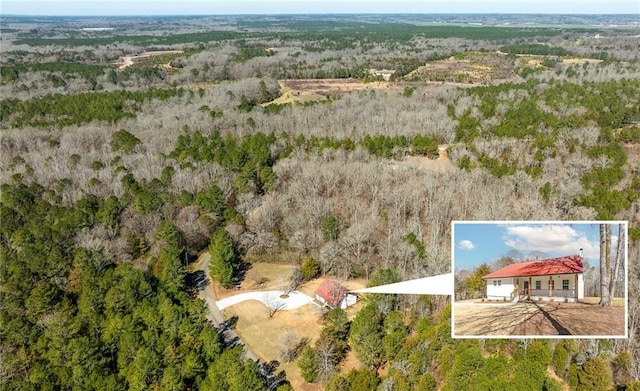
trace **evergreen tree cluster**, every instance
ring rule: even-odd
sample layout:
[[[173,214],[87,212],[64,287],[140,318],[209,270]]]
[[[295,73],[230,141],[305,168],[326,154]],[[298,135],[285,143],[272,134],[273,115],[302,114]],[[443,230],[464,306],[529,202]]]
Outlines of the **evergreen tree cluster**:
[[[98,249],[91,249],[77,245],[74,238],[77,234],[98,224],[117,226],[120,207],[118,198],[111,197],[104,201],[90,195],[80,200],[70,207],[61,207],[46,201],[42,187],[36,184],[28,185],[17,183],[2,185],[0,251],[2,260],[0,294],[0,306],[3,373],[0,388],[8,390],[54,389],[115,390],[180,389],[238,390],[243,389],[266,390],[266,384],[254,361],[245,361],[241,347],[231,348],[226,346],[219,333],[206,319],[203,302],[190,298],[185,281],[186,273],[183,262],[185,250],[180,232],[169,220],[159,225],[154,240],[161,246],[159,253],[151,258],[152,267],[146,272],[128,263],[123,263]]]

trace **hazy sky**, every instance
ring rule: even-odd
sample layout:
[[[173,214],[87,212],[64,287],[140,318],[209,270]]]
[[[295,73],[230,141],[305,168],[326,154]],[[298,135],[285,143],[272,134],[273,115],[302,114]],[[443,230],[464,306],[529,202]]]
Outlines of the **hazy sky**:
[[[508,224],[484,223],[480,224],[463,222],[454,224],[454,269],[471,269],[483,263],[490,264],[513,250],[517,251],[524,257],[528,259],[537,256],[541,259],[573,255],[578,255],[581,247],[585,259],[592,265],[599,263],[599,224],[549,224],[513,223]],[[617,225],[612,231],[612,242],[617,243]]]
[[[261,1],[251,0],[213,1],[197,0],[182,1],[150,0],[87,0],[81,1],[9,0],[0,2],[0,14],[52,15],[161,15],[226,14],[284,14],[317,13],[568,13],[591,14],[640,14],[640,0],[614,0],[610,1],[592,0],[505,0],[483,1],[461,0],[386,0],[265,0]]]

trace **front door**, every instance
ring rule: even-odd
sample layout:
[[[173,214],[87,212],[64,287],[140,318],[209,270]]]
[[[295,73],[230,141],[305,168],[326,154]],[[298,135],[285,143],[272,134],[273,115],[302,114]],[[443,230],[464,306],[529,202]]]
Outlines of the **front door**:
[[[524,292],[523,290],[524,295],[525,294],[528,294],[529,290],[529,281],[525,280],[523,283]]]

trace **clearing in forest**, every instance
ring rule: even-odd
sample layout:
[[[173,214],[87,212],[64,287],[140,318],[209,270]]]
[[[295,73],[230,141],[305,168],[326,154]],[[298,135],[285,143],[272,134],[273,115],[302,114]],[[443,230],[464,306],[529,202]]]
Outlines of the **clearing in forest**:
[[[429,62],[403,77],[404,81],[439,82],[448,82],[468,84],[475,84],[488,83],[494,80],[507,79],[514,76],[515,60],[502,53],[467,52],[460,53],[447,59]]]
[[[148,51],[136,56],[124,56],[122,62],[118,63],[119,69],[123,69],[132,66],[136,63],[136,60],[138,60],[150,57],[171,55],[172,54],[181,54],[185,52],[181,50],[167,50],[165,51]],[[170,68],[170,62],[167,64],[161,64],[162,67],[166,68]]]
[[[302,378],[296,361],[285,363],[282,359],[282,351],[285,347],[286,338],[292,336],[297,341],[307,337],[312,347],[322,330],[322,313],[320,307],[313,302],[294,309],[277,311],[271,318],[266,305],[256,300],[248,300],[229,306],[223,310],[223,314],[226,319],[236,318],[235,331],[256,356],[264,362],[275,360],[281,361],[277,371],[284,370],[287,374],[287,378],[295,389],[314,390],[322,390],[321,385],[306,383]],[[289,265],[265,263],[255,263],[248,272],[239,289],[224,289],[217,283],[213,284],[217,299],[227,298],[259,289],[263,290],[280,289],[287,286],[289,278],[293,270],[293,266]],[[308,282],[299,287],[298,291],[310,297],[315,297],[315,290],[324,278],[320,278]],[[361,365],[354,356],[349,360],[345,360],[340,367],[340,373],[347,373],[352,369]],[[352,290],[366,287],[366,280],[350,280],[341,282]],[[348,318],[352,319],[360,308],[362,304],[358,303],[347,309]]]
[[[625,310],[623,302],[619,300],[614,301],[614,305],[610,307],[601,307],[588,298],[586,300],[576,303],[544,302],[494,303],[480,302],[476,300],[462,301],[455,301],[453,315],[454,327],[453,332],[455,337],[470,336],[618,336],[623,337],[625,333]]]
[[[409,155],[403,160],[390,162],[390,166],[394,169],[413,168],[418,168],[424,170],[434,172],[445,172],[452,171],[455,167],[448,158],[447,150],[448,146],[446,143],[438,146],[439,157],[436,159],[432,159],[426,156],[416,155]]]
[[[386,89],[391,88],[392,84],[385,82],[372,82],[364,83],[355,79],[288,79],[279,81],[280,89],[280,97],[270,102],[261,105],[264,106],[271,104],[303,103],[314,101],[319,101],[343,95],[353,91],[372,89]]]

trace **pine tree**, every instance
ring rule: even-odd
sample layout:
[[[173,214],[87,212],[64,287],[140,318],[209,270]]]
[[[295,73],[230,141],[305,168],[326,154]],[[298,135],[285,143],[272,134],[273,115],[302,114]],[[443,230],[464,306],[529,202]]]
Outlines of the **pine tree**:
[[[316,381],[318,374],[318,366],[315,352],[311,347],[307,346],[302,352],[298,361],[298,367],[300,368],[303,379],[308,382],[312,382]]]
[[[210,263],[209,268],[211,276],[221,283],[225,288],[229,288],[233,286],[234,278],[239,268],[239,259],[233,244],[228,235],[227,231],[222,228],[218,228],[214,233],[209,247],[210,255]]]
[[[359,360],[368,366],[377,367],[382,362],[383,348],[382,342],[383,336],[383,332],[381,322],[381,315],[377,304],[372,302],[366,305],[356,316],[351,326],[350,338],[350,342]]]

